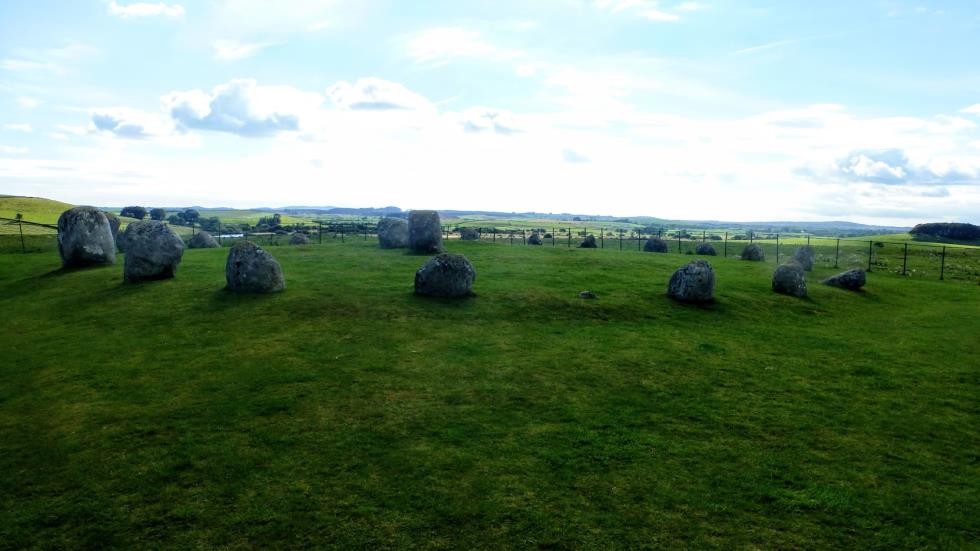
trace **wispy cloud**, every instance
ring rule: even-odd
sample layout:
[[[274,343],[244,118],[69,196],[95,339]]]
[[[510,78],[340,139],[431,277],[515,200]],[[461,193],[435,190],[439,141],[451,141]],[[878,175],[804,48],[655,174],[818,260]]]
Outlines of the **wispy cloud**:
[[[959,111],[962,113],[973,114],[980,115],[980,103],[978,103],[965,108]]]
[[[788,39],[768,43],[736,50],[732,53],[736,55],[742,55],[756,53],[763,51],[774,49],[793,44],[798,43],[799,39]]]
[[[41,101],[35,98],[30,97],[26,96],[20,96],[15,99],[17,104],[21,107],[30,109],[36,107],[41,104]]]
[[[23,154],[28,152],[28,148],[24,147],[20,147],[10,146],[0,144],[0,153],[5,154]]]
[[[52,62],[13,58],[0,59],[0,69],[16,72],[45,72],[60,75],[65,73],[64,67]]]
[[[4,129],[14,131],[29,133],[33,132],[32,126],[28,123],[9,123],[4,125]]]
[[[481,33],[464,29],[459,27],[443,27],[425,30],[409,37],[406,44],[406,53],[418,63],[444,64],[455,58],[469,58],[502,59],[518,57],[525,55],[522,51],[500,47],[486,40]]]
[[[185,15],[186,12],[183,6],[179,4],[168,4],[164,2],[152,3],[135,3],[122,5],[113,0],[108,3],[108,13],[123,18],[164,16],[171,17],[177,17]]]
[[[264,49],[275,44],[270,42],[264,43],[243,43],[236,40],[215,40],[213,43],[214,55],[217,59],[228,60],[244,59],[255,55]]]
[[[678,22],[681,18],[680,13],[689,13],[701,10],[703,6],[696,2],[688,1],[682,2],[670,8],[666,8],[651,0],[595,0],[596,7],[614,14],[625,12],[630,12],[649,21],[660,22]]]

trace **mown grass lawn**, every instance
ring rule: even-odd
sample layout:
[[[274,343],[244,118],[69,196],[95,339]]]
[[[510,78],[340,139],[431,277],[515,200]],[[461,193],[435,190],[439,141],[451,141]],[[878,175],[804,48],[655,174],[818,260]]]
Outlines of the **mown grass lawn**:
[[[476,297],[458,302],[419,299],[411,294],[413,272],[426,258],[378,250],[369,240],[319,245],[269,248],[283,264],[288,290],[275,296],[236,296],[223,292],[225,249],[186,251],[176,280],[122,285],[121,261],[114,267],[60,273],[54,253],[0,254],[0,548],[136,548],[367,547],[476,548],[576,547],[969,548],[980,539],[980,296],[976,285],[870,274],[866,292],[852,293],[819,285],[810,277],[811,299],[799,300],[770,292],[771,265],[712,258],[718,277],[716,304],[699,308],[673,303],[664,294],[669,274],[689,257],[601,250],[519,247],[452,241],[451,250],[467,254],[477,268]],[[587,288],[599,294],[594,302],[577,298]]]

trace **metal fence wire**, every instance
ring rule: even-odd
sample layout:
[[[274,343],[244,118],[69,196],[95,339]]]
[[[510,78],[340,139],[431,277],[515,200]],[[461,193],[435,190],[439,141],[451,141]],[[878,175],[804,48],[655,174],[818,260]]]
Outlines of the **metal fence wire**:
[[[497,244],[531,246],[535,234],[542,247],[581,248],[590,236],[598,248],[642,253],[648,238],[661,239],[667,246],[667,254],[714,256],[738,259],[749,244],[762,248],[766,263],[775,265],[788,261],[798,248],[807,245],[814,250],[814,266],[840,269],[861,268],[873,272],[886,272],[906,277],[980,282],[980,247],[883,241],[874,239],[829,237],[804,234],[779,234],[747,230],[739,233],[703,231],[699,233],[661,230],[655,232],[580,226],[525,229],[444,225],[442,234],[445,240],[466,239]],[[268,246],[288,245],[295,233],[305,234],[310,243],[317,244],[327,240],[344,242],[352,239],[364,241],[377,238],[377,223],[366,221],[323,221],[286,226],[290,229],[261,230],[232,226],[229,232],[219,224],[207,228],[222,245],[229,246],[237,240],[244,239]],[[0,218],[0,252],[39,252],[57,250],[57,226],[18,219]],[[171,224],[174,230],[188,238],[201,230],[199,225],[180,226]]]

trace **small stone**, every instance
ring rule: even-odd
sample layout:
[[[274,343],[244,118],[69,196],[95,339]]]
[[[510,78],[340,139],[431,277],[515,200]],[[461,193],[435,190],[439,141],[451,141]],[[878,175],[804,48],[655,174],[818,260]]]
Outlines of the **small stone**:
[[[695,254],[700,255],[712,256],[716,256],[717,254],[714,248],[710,243],[702,242],[696,246],[695,250]]]
[[[477,229],[473,228],[466,227],[459,230],[461,240],[478,240],[480,237],[480,233]]]
[[[543,245],[543,242],[538,232],[534,232],[528,237],[527,242],[528,245]]]
[[[765,261],[765,254],[762,247],[754,243],[746,246],[743,251],[740,258],[747,261]]]
[[[583,299],[595,299],[598,297],[597,296],[594,292],[586,290],[579,293],[579,297]]]
[[[580,244],[579,248],[597,248],[596,238],[592,235],[587,235],[584,239],[582,243]]]
[[[650,237],[645,243],[643,249],[646,252],[668,253],[669,249],[667,242],[662,239],[655,237]]]
[[[306,245],[310,243],[310,239],[306,234],[297,232],[293,233],[289,240],[289,245]]]
[[[830,277],[822,281],[823,284],[842,288],[850,290],[857,290],[863,287],[866,282],[866,274],[865,270],[859,268],[845,271]]]
[[[211,248],[217,248],[221,246],[219,244],[211,234],[205,231],[199,231],[190,238],[187,243],[188,248],[192,249]]]

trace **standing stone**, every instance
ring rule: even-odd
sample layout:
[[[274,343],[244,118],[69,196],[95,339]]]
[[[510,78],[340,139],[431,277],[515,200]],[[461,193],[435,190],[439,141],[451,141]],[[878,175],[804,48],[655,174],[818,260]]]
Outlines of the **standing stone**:
[[[409,241],[409,224],[405,219],[393,217],[384,217],[379,220],[377,228],[379,240],[379,247],[383,249],[392,249],[408,247]]]
[[[798,263],[799,263],[803,270],[807,271],[811,271],[813,267],[815,254],[814,249],[808,245],[798,248],[794,253],[792,259]]]
[[[409,213],[408,223],[409,235],[409,246],[412,252],[423,254],[441,253],[443,249],[442,240],[442,231],[440,219],[438,212],[431,210],[414,210]]]
[[[110,223],[104,213],[93,207],[81,206],[63,212],[58,219],[58,245],[63,267],[66,268],[115,264],[115,244]]]
[[[459,231],[461,240],[478,240],[480,237],[480,233],[477,229],[471,228],[461,228]]]
[[[543,242],[538,232],[533,232],[528,239],[527,242],[528,245],[543,245]]]
[[[857,290],[863,287],[866,282],[866,274],[864,269],[857,268],[849,270],[830,277],[822,281],[823,284],[834,286],[850,290]]]
[[[795,261],[791,260],[775,269],[772,279],[772,290],[778,293],[802,298],[807,296],[807,290],[803,267]]]
[[[309,237],[303,233],[296,232],[291,235],[289,242],[290,245],[305,245],[310,243]]]
[[[476,277],[475,269],[465,256],[458,254],[439,254],[431,259],[418,269],[415,275],[415,293],[421,296],[456,298],[467,296],[471,294],[471,289]]]
[[[715,275],[711,266],[707,261],[699,259],[687,264],[674,272],[669,282],[667,295],[671,298],[678,301],[699,303],[712,301],[715,282]]]
[[[594,236],[590,234],[591,235],[587,235],[579,247],[582,248],[597,248],[596,240]]]
[[[699,255],[716,256],[716,252],[714,248],[710,243],[702,242],[696,246],[695,250],[695,254]]]
[[[199,231],[190,238],[187,244],[189,249],[212,248],[218,248],[220,245],[211,234],[205,231]]]
[[[743,251],[740,258],[743,260],[752,261],[765,261],[765,253],[761,246],[753,243],[746,246]]]
[[[235,243],[230,249],[226,264],[226,275],[227,287],[230,291],[253,293],[266,293],[282,291],[285,287],[285,283],[281,267],[277,260],[267,252],[252,242],[242,240]]]
[[[128,283],[173,278],[183,255],[184,244],[180,237],[168,226],[161,221],[141,220],[129,224],[124,234],[126,247],[124,267],[124,281]]]
[[[655,237],[650,237],[645,243],[643,249],[646,252],[667,253],[669,250],[667,242],[662,239]]]
[[[114,241],[115,241],[117,250],[122,251],[122,249],[119,244],[121,235],[119,230],[121,223],[119,217],[109,212],[103,211],[103,213],[109,221],[110,227]]]

